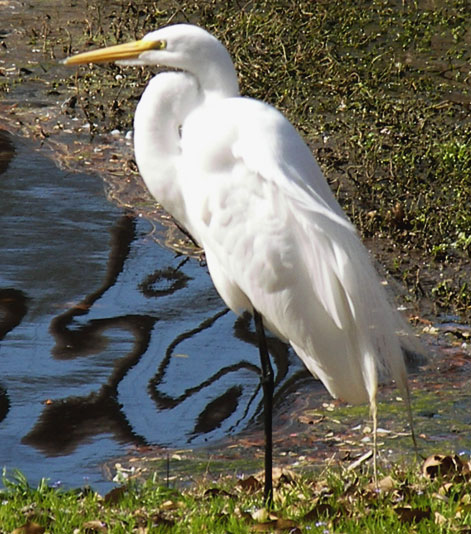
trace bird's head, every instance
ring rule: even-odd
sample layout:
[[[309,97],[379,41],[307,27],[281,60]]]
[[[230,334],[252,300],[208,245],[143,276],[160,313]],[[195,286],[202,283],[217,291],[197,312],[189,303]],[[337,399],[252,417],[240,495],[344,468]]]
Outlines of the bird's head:
[[[147,65],[164,66],[183,70],[192,74],[197,78],[202,87],[209,90],[215,89],[224,84],[233,97],[238,93],[237,81],[232,61],[225,47],[213,36],[202,28],[193,25],[183,24],[178,24],[165,27],[147,34],[140,40],[83,53],[72,56],[64,60],[64,64],[69,65],[92,63],[112,62],[129,65]]]

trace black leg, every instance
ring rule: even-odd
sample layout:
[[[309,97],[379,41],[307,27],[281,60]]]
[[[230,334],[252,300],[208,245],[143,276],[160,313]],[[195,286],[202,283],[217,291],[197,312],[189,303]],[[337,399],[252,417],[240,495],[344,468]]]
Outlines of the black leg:
[[[254,319],[258,340],[261,363],[261,381],[263,390],[264,402],[265,449],[265,482],[264,495],[267,506],[271,505],[273,496],[272,477],[272,451],[273,447],[272,434],[272,419],[273,405],[274,377],[264,331],[262,316],[254,309],[253,311]]]

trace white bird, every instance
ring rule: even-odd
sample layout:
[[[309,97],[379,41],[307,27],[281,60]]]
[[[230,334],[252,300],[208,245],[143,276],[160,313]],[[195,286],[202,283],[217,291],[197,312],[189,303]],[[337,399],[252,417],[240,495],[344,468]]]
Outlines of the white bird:
[[[207,31],[193,25],[179,24],[148,33],[142,40],[73,56],[64,61],[69,64],[109,61],[134,65],[155,65],[174,68],[180,71],[159,73],[148,84],[137,107],[134,122],[135,156],[141,175],[153,196],[184,227],[204,249],[210,275],[222,299],[237,314],[247,310],[259,318],[257,330],[263,332],[262,324],[280,338],[290,344],[312,374],[320,379],[332,396],[355,404],[369,401],[376,429],[376,399],[379,377],[391,377],[409,402],[405,365],[398,332],[403,326],[398,314],[392,310],[365,248],[337,202],[310,150],[290,122],[273,107],[260,101],[240,96],[236,71],[227,49]],[[270,422],[273,381],[268,355],[262,356],[263,382]],[[267,451],[265,497],[271,496],[271,454]]]

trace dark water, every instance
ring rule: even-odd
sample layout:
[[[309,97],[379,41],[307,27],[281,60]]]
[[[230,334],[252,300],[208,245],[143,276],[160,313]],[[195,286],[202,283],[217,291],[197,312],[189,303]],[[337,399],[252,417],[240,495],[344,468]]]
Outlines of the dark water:
[[[258,374],[258,355],[250,322],[228,313],[215,291],[206,270],[195,260],[187,261],[153,242],[150,235],[154,228],[150,222],[129,215],[106,200],[102,182],[98,177],[61,171],[31,145],[0,130],[0,466],[21,469],[32,482],[43,476],[72,487],[88,483],[99,489],[110,484],[103,479],[101,463],[126,452],[130,446],[144,444],[179,447],[204,445],[244,429],[259,414],[261,397]],[[270,347],[275,356],[279,396],[303,371],[298,362],[288,366],[291,358],[283,345],[272,339]]]

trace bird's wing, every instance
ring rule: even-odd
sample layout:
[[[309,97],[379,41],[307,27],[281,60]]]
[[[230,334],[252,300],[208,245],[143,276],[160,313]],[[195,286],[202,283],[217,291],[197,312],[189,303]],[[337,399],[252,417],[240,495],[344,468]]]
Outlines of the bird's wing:
[[[212,278],[221,296],[234,311],[254,307],[263,315],[265,323],[273,332],[290,342],[312,372],[320,377],[333,395],[355,402],[366,401],[376,394],[376,369],[385,369],[399,382],[404,379],[402,355],[394,331],[395,323],[365,249],[335,200],[320,170],[307,147],[291,125],[283,116],[267,105],[246,99],[231,99],[194,118],[182,140],[183,153],[187,156],[185,197],[194,233],[205,249]]]
[[[339,328],[343,327],[345,302],[338,298],[338,280],[343,280],[347,274],[343,241],[356,240],[355,231],[343,214],[311,153],[290,123],[279,113],[268,105],[248,99],[237,98],[224,101],[198,120],[190,141],[191,153],[189,157],[188,184],[183,185],[190,208],[196,210],[192,218],[201,229],[195,232],[208,251],[213,245],[221,263],[237,277],[247,276],[243,288],[256,284],[264,293],[284,289],[301,265],[306,266],[312,279],[312,287],[327,313]]]

